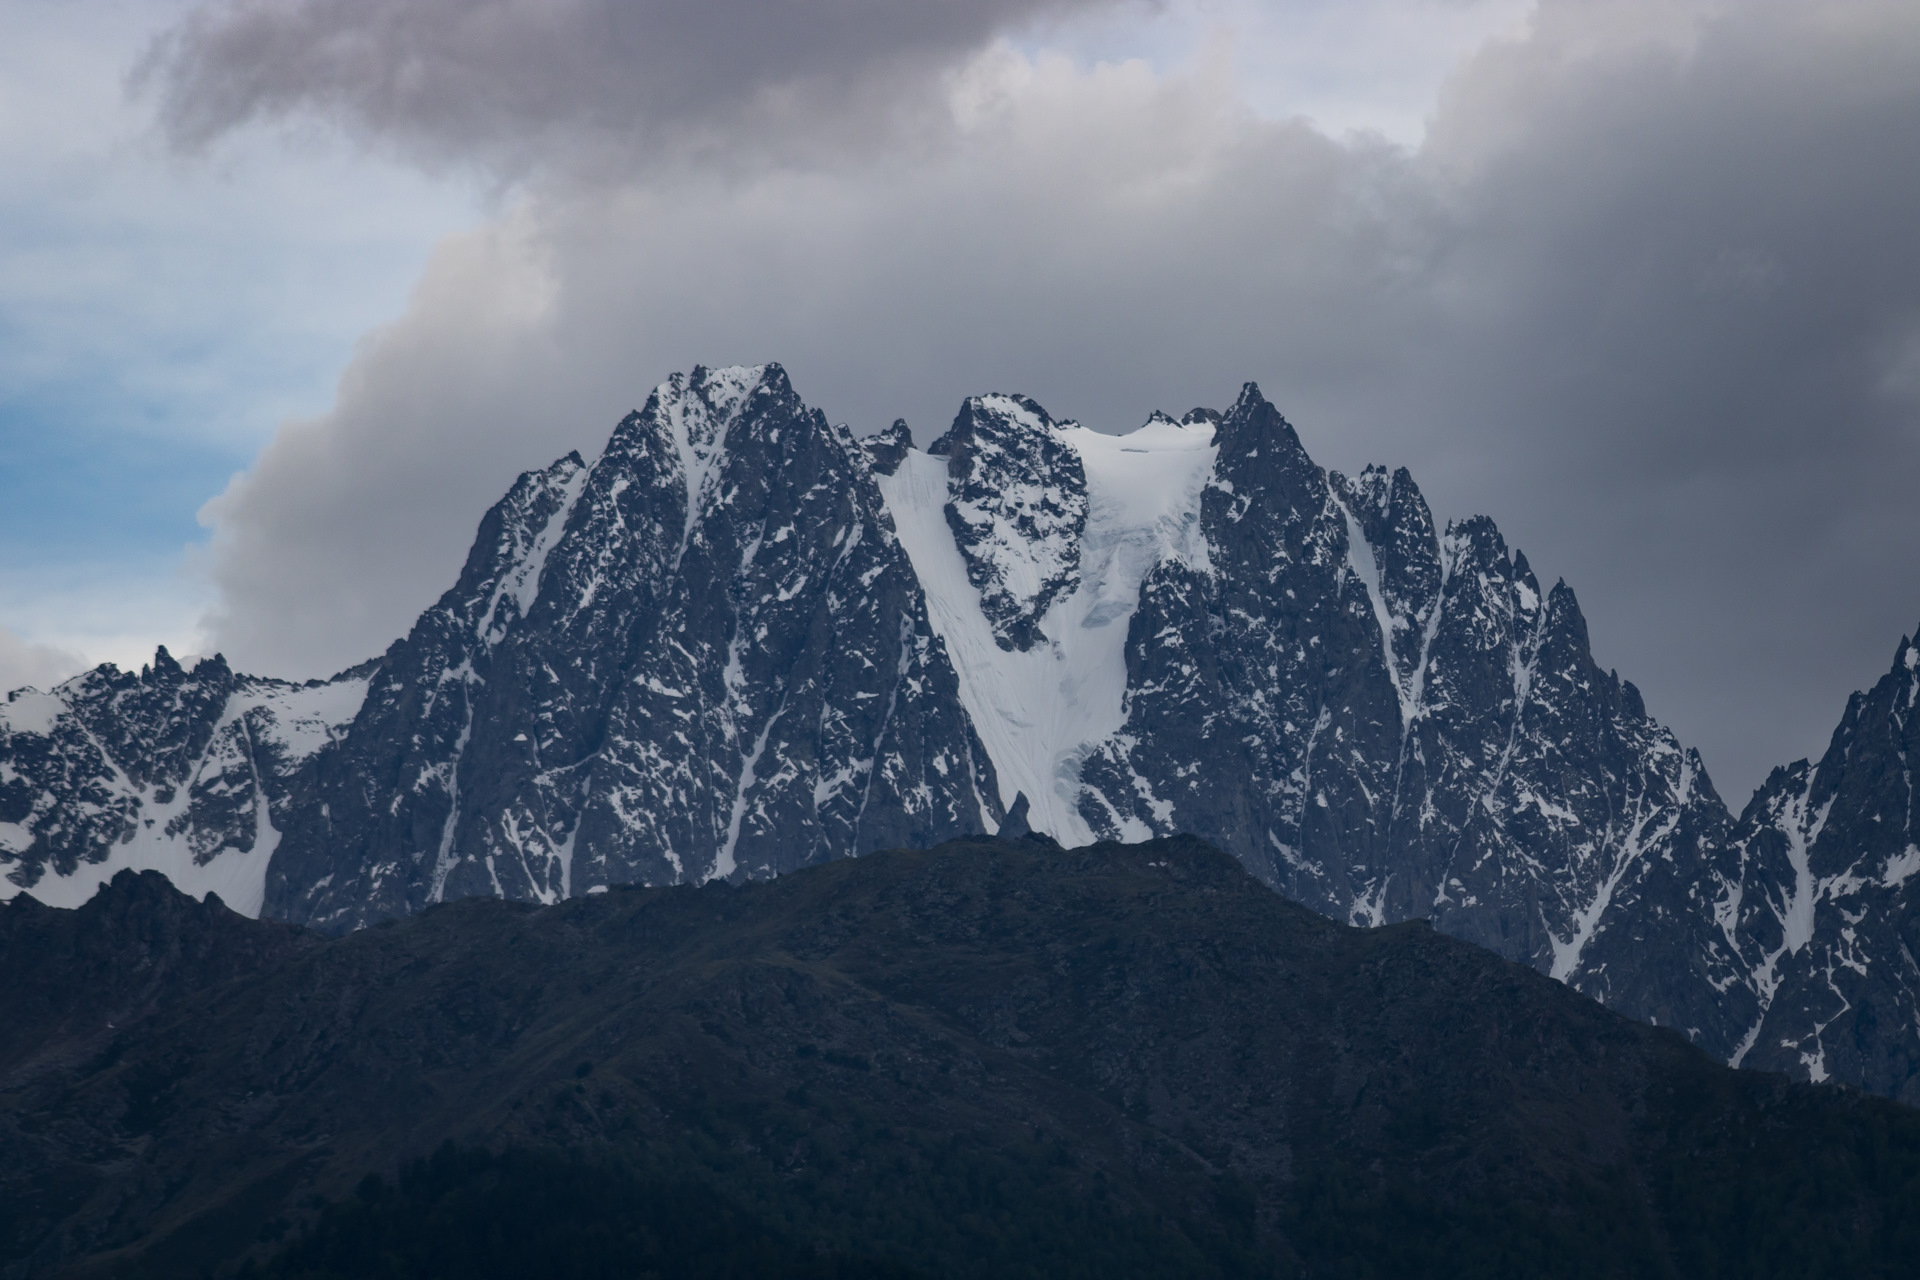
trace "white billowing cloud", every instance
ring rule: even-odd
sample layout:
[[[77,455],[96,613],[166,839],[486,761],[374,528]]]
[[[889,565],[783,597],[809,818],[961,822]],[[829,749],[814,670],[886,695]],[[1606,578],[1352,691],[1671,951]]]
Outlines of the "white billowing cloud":
[[[0,566],[0,632],[12,638],[0,642],[0,649],[16,655],[16,659],[0,659],[0,697],[22,682],[42,687],[92,664],[109,663],[134,672],[152,661],[156,646],[164,645],[176,656],[213,652],[204,620],[214,597],[210,580],[194,566],[153,557],[142,563],[106,562]],[[14,675],[6,674],[14,660],[23,664]]]
[[[54,646],[28,642],[5,627],[0,627],[0,702],[8,692],[28,687],[45,690],[84,669],[88,665],[83,657]]]
[[[808,400],[863,429],[905,414],[926,440],[968,393],[1014,389],[1106,430],[1136,425],[1150,411],[1229,402],[1242,379],[1258,378],[1328,465],[1407,462],[1443,516],[1486,510],[1542,571],[1574,582],[1593,624],[1597,655],[1643,686],[1653,710],[1698,745],[1735,802],[1769,762],[1822,747],[1847,690],[1875,677],[1920,606],[1920,406],[1911,390],[1920,288],[1920,10],[1882,2],[1597,6],[1554,0],[1517,36],[1484,49],[1454,76],[1417,151],[1262,117],[1247,106],[1220,44],[1173,71],[1132,62],[1087,66],[998,46],[950,62],[936,127],[771,164],[646,164],[530,181],[494,226],[444,244],[405,317],[364,345],[327,416],[289,427],[208,511],[223,602],[216,638],[242,669],[312,675],[378,651],[453,578],[479,515],[519,470],[601,442],[617,418],[674,368],[779,359]],[[523,136],[495,118],[482,160],[554,135],[537,111]]]
[[[550,333],[557,287],[546,252],[522,217],[448,239],[435,254],[403,320],[369,338],[342,378],[334,411],[316,420],[291,422],[281,429],[250,471],[204,507],[200,519],[213,530],[206,561],[220,587],[221,601],[208,620],[215,643],[244,671],[301,676],[333,671],[378,652],[405,630],[421,606],[451,584],[477,518],[515,474],[592,437],[583,417],[592,410],[571,388],[582,373]]]
[[[1407,145],[1419,144],[1439,90],[1449,74],[1488,40],[1522,32],[1534,0],[1178,0],[1144,16],[1136,8],[1081,10],[1023,41],[1021,47],[1062,50],[1087,63],[1146,56],[1158,68],[1173,67],[1211,39],[1231,44],[1236,86],[1248,105],[1270,119],[1304,117],[1332,138],[1367,131]]]

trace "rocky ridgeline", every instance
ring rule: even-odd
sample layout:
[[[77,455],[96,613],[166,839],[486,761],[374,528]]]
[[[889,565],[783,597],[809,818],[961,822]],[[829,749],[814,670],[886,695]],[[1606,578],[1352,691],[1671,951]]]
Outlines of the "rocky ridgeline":
[[[107,668],[0,706],[0,856],[10,888],[69,905],[119,867],[151,867],[245,909],[338,932],[476,893],[546,903],[623,884],[762,878],[837,857],[997,830],[1019,792],[1031,798],[1033,825],[1069,843],[1193,833],[1228,851],[1279,891],[1339,919],[1368,925],[1418,918],[1559,978],[1620,1011],[1680,1029],[1721,1058],[1920,1100],[1920,949],[1906,890],[1920,864],[1908,754],[1919,674],[1905,642],[1886,681],[1853,701],[1825,759],[1777,771],[1736,820],[1696,756],[1649,716],[1635,687],[1595,664],[1572,589],[1543,583],[1482,516],[1439,529],[1406,471],[1341,476],[1314,465],[1291,427],[1251,384],[1224,414],[1203,409],[1114,438],[1056,421],[1022,396],[978,396],[923,454],[902,425],[860,441],[799,401],[779,366],[676,375],[617,427],[603,455],[526,474],[486,517],[458,583],[386,655],[333,681],[297,686],[234,675],[216,658],[185,672],[163,654],[138,676]]]

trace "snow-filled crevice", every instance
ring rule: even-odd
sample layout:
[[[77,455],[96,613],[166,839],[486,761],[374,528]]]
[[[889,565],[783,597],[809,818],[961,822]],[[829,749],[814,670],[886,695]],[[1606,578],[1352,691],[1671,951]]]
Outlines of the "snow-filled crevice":
[[[1815,815],[1807,812],[1816,776],[1810,772],[1802,789],[1778,802],[1772,824],[1785,839],[1787,860],[1795,881],[1777,899],[1769,897],[1767,905],[1781,929],[1781,943],[1752,970],[1751,982],[1759,1007],[1755,1020],[1728,1062],[1737,1068],[1756,1043],[1781,983],[1779,964],[1786,955],[1797,954],[1812,940],[1820,885],[1811,872],[1811,849],[1817,842],[1835,801],[1831,796]]]
[[[1569,935],[1563,939],[1548,929],[1547,933],[1553,957],[1549,973],[1556,981],[1569,982],[1577,971],[1586,948],[1598,931],[1619,886],[1629,873],[1642,863],[1648,852],[1659,847],[1674,831],[1680,821],[1681,809],[1678,805],[1668,810],[1642,795],[1637,802],[1638,812],[1629,828],[1617,843],[1611,842],[1613,864],[1586,904],[1572,913]],[[1649,823],[1664,815],[1664,820],[1651,835],[1646,834]]]
[[[1200,496],[1214,463],[1213,426],[1157,419],[1129,434],[1115,437],[1072,425],[1049,428],[1080,456],[1087,480],[1088,513],[1080,550],[1079,584],[1071,594],[1055,601],[1040,621],[1041,642],[1024,651],[1000,648],[944,514],[950,496],[946,459],[911,450],[893,475],[875,477],[927,600],[930,625],[946,646],[957,673],[961,700],[995,768],[1003,807],[1026,793],[1031,826],[1068,844],[1088,843],[1094,836],[1080,812],[1082,761],[1123,727],[1127,634],[1144,580],[1156,565],[1171,558],[1206,573],[1212,568],[1199,520]]]
[[[744,756],[723,843],[718,852],[713,866],[704,880],[725,879],[732,876],[737,868],[735,853],[744,819],[757,781],[757,769],[773,730],[786,711],[784,698],[782,705],[772,714],[756,736],[753,746]]]
[[[1365,589],[1380,632],[1384,667],[1396,694],[1403,742],[1414,718],[1416,701],[1407,681],[1403,679],[1397,659],[1393,640],[1394,626],[1377,561],[1360,525],[1343,499],[1336,495],[1333,499],[1339,506],[1346,523],[1348,567]]]
[[[586,466],[572,467],[560,486],[560,504],[532,540],[500,575],[487,608],[477,628],[480,639],[489,646],[498,644],[506,635],[506,624],[498,617],[501,604],[510,600],[521,618],[527,617],[538,596],[545,564],[552,550],[560,539],[591,474]]]
[[[455,848],[460,802],[459,772],[464,753],[471,739],[473,720],[472,697],[468,692],[462,727],[444,769],[444,782],[449,807],[440,835],[428,898],[429,903],[443,902],[446,882],[459,857]]]
[[[684,484],[685,515],[682,534],[674,561],[676,572],[725,468],[727,434],[764,378],[765,365],[708,370],[701,384],[681,389],[671,381],[656,390]]]

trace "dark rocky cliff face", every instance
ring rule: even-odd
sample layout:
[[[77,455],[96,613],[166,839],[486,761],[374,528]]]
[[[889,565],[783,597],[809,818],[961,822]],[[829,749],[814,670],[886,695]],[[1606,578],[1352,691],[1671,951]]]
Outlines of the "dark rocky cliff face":
[[[1634,686],[1596,663],[1572,588],[1545,584],[1484,516],[1437,527],[1411,475],[1373,467],[1352,478],[1317,467],[1283,416],[1250,384],[1225,413],[1202,409],[1119,438],[1090,434],[1019,395],[976,396],[923,455],[902,423],[864,442],[829,424],[772,366],[676,375],[617,427],[602,456],[527,473],[485,518],[459,582],[385,656],[332,682],[296,687],[235,675],[216,659],[186,672],[164,655],[139,676],[106,669],[0,707],[0,860],[11,884],[71,905],[119,866],[156,866],[195,892],[337,933],[469,894],[548,903],[621,885],[763,878],[841,856],[995,830],[1023,790],[1036,828],[1070,841],[1194,833],[1230,852],[1268,885],[1339,920],[1372,925],[1417,918],[1558,978],[1620,1011],[1680,1029],[1717,1056],[1901,1092],[1920,1061],[1920,987],[1905,888],[1919,862],[1907,764],[1915,673],[1909,645],[1882,686],[1854,701],[1826,759],[1777,773],[1736,822],[1697,757],[1650,716]]]
[[[1088,511],[1086,475],[1078,454],[1059,439],[1054,422],[1037,403],[1021,395],[970,398],[946,433],[930,444],[927,453],[947,459],[951,497],[943,512],[999,646],[1026,651],[1042,640],[1039,623],[1054,603],[1078,585],[1080,552]]]
[[[353,731],[324,761],[290,826],[267,888],[269,912],[339,930],[473,893],[549,902],[617,885],[772,875],[837,856],[985,830],[1001,813],[991,765],[968,727],[949,666],[887,520],[862,447],[796,398],[779,368],[677,377],[622,423],[594,465],[572,457],[524,478],[487,517],[461,580],[387,655]]]
[[[1192,831],[1228,849],[1289,896],[1357,924],[1430,917],[1439,928],[1551,973],[1627,1012],[1723,1039],[1729,1011],[1712,983],[1734,977],[1731,958],[1716,950],[1704,868],[1727,818],[1698,758],[1648,716],[1635,689],[1593,663],[1579,606],[1565,583],[1544,592],[1522,555],[1510,552],[1491,521],[1477,517],[1438,533],[1409,474],[1370,470],[1354,481],[1316,468],[1282,417],[1251,386],[1218,424],[1219,453],[1201,511],[1211,568],[1167,563],[1147,578],[1128,639],[1128,726],[1089,768],[1088,822],[1115,836],[1118,824],[1098,820],[1115,806],[1155,832]]]
[[[1730,837],[1719,917],[1728,944],[1746,964],[1745,986],[1756,1011],[1729,1056],[1738,1063],[1812,1078],[1848,1081],[1920,1105],[1920,911],[1916,911],[1914,876],[1920,872],[1920,806],[1915,803],[1912,762],[1920,749],[1920,649],[1912,638],[1901,641],[1891,670],[1869,692],[1854,694],[1823,758],[1776,770],[1744,810]]]

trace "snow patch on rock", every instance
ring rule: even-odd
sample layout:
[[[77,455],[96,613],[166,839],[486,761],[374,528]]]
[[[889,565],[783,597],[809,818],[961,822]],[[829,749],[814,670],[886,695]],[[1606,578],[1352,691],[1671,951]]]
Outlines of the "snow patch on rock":
[[[267,868],[281,837],[273,822],[268,777],[284,778],[347,728],[365,700],[370,681],[365,676],[341,676],[327,682],[299,685],[263,680],[243,681],[228,698],[206,746],[185,777],[168,783],[138,783],[102,747],[74,712],[84,675],[49,693],[19,697],[0,708],[0,720],[11,737],[64,735],[96,749],[109,805],[128,804],[134,818],[123,838],[107,846],[100,861],[80,861],[68,875],[49,867],[29,889],[0,876],[0,901],[26,892],[46,905],[69,909],[81,906],[121,870],[159,870],[180,891],[202,899],[212,891],[231,909],[255,918],[263,909]],[[251,794],[250,848],[223,843],[209,850],[207,833],[195,831],[192,809],[195,794],[209,788],[224,788],[238,774]],[[38,822],[62,820],[60,808],[31,813],[24,822],[0,823],[0,859],[11,863],[34,848]]]
[[[1032,827],[1070,845],[1090,842],[1094,836],[1079,812],[1081,764],[1093,749],[1122,729],[1127,678],[1125,644],[1144,578],[1160,561],[1174,558],[1206,572],[1210,559],[1199,521],[1200,495],[1213,469],[1213,424],[1183,425],[1158,417],[1132,433],[1117,437],[1070,425],[1046,428],[1078,455],[1086,474],[1088,509],[1076,588],[1049,608],[1038,625],[1044,641],[1023,652],[1000,647],[944,513],[950,498],[947,461],[912,449],[892,476],[875,476],[925,595],[932,627],[945,643],[957,671],[961,698],[993,762],[1004,806],[1026,793]]]

